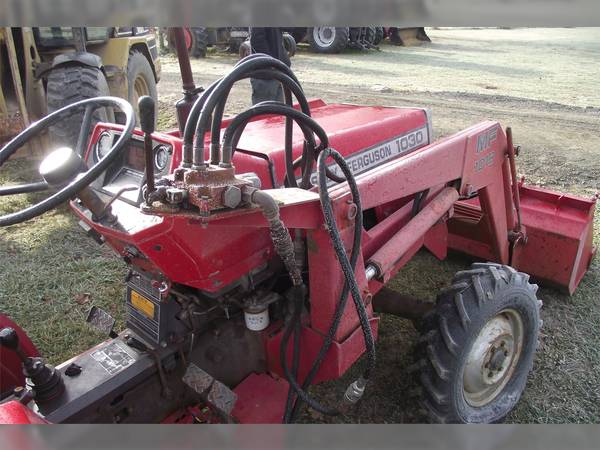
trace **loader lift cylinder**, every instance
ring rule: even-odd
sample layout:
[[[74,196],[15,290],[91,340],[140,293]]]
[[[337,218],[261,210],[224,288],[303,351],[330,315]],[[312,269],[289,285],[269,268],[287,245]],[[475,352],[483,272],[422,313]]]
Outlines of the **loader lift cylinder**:
[[[446,187],[427,205],[370,258],[366,268],[367,280],[380,277],[386,279],[389,277],[388,273],[410,248],[418,242],[428,230],[446,214],[459,197],[458,191],[452,187]]]

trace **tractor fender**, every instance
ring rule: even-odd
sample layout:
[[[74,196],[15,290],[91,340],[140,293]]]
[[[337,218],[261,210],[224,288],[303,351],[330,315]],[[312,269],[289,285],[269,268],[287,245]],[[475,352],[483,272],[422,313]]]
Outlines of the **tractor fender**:
[[[102,70],[103,67],[102,60],[98,55],[92,53],[86,52],[72,52],[58,55],[54,58],[51,67],[53,69],[60,66],[68,64],[75,63],[92,67]]]
[[[17,401],[12,400],[5,403],[0,404],[0,424],[5,425],[14,425],[45,424],[49,423],[44,418],[38,415],[33,411]],[[20,446],[15,445],[15,449]]]
[[[13,388],[17,386],[24,386],[25,380],[22,371],[21,362],[17,355],[13,352],[0,347],[0,399],[6,394],[11,393]],[[38,357],[39,353],[29,337],[23,329],[5,315],[0,313],[0,329],[7,327],[13,328],[16,331],[19,338],[21,348],[27,356]]]

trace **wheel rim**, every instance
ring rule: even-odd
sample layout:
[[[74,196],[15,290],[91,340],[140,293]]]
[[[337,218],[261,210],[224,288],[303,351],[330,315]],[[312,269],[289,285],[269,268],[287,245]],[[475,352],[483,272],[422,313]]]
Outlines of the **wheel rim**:
[[[319,46],[324,47],[328,47],[334,42],[335,38],[335,27],[316,27],[313,31],[313,36],[315,41]]]
[[[512,309],[507,309],[502,311],[486,323],[476,339],[469,353],[463,375],[463,391],[465,400],[472,406],[479,407],[486,405],[496,398],[506,385],[514,373],[522,351],[523,341],[523,322],[518,312]]]
[[[149,95],[150,93],[148,85],[144,77],[140,75],[136,78],[134,82],[133,97],[132,102],[134,106],[138,106],[137,105],[139,98],[145,95]]]

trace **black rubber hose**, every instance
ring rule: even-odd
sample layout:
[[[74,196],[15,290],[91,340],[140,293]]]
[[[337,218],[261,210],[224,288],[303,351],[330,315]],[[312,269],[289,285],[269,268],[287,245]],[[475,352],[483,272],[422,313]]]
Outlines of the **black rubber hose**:
[[[241,75],[236,81],[246,78],[273,79],[278,81],[282,84],[284,88],[289,88],[297,99],[302,111],[306,114],[310,116],[310,109],[306,98],[302,89],[298,83],[288,75],[278,70],[270,69],[260,69]],[[221,126],[226,102],[233,83],[223,94],[214,111],[211,132],[211,150],[215,145],[218,149],[219,143]],[[291,106],[291,97],[288,101],[286,97],[286,103]]]
[[[298,379],[298,373],[300,358],[300,352],[301,322],[302,302],[298,302],[301,304],[294,304],[294,311],[292,320],[294,324],[293,337],[293,342],[292,373],[293,379]],[[295,390],[290,386],[288,392],[283,420],[283,423],[289,423],[291,420],[291,416],[295,402]]]
[[[293,148],[292,133],[286,130],[285,158],[287,186],[296,187],[297,185],[294,173],[299,164],[295,164],[293,160]],[[306,161],[306,158],[314,158],[316,144],[311,130],[301,123],[299,125],[305,137],[304,147],[302,156],[299,160]],[[250,119],[248,119],[236,128],[232,141],[231,157],[232,159],[242,134]],[[310,186],[310,173],[303,172],[301,186],[304,190]],[[265,101],[254,106],[258,106],[279,105],[284,106],[282,103],[274,101]],[[286,117],[286,126],[288,120],[293,127],[292,118]],[[293,181],[291,184],[289,181],[290,177]],[[312,169],[312,163],[309,168]],[[290,138],[288,143],[288,135]],[[304,164],[305,167],[309,164]]]
[[[285,328],[280,347],[280,361],[286,380],[297,395],[301,399],[314,409],[324,414],[334,416],[340,414],[338,410],[324,406],[319,403],[314,399],[299,385],[296,377],[291,372],[287,362],[287,349],[290,337],[297,324],[301,318],[302,303],[304,298],[304,292],[300,289],[304,286],[293,286],[289,294],[293,309],[292,318]],[[291,412],[290,410],[285,410],[283,418],[284,422],[288,418]],[[294,348],[294,354],[299,354],[299,345]]]
[[[343,157],[333,149],[325,149],[319,157],[318,162],[318,176],[321,204],[332,242],[345,277],[345,282],[334,315],[334,319],[331,324],[322,346],[302,386],[302,392],[306,391],[314,379],[333,341],[341,320],[347,301],[348,292],[351,291],[356,307],[364,337],[368,355],[368,365],[363,375],[364,380],[368,380],[375,365],[375,345],[366,310],[362,301],[354,273],[361,244],[362,228],[362,208],[360,202],[360,194],[356,185],[353,175]],[[357,210],[352,251],[349,261],[336,224],[328,192],[325,161],[330,155],[342,170],[347,179]],[[291,412],[286,409],[285,416],[292,422],[297,418],[304,398],[299,396]]]
[[[306,115],[310,116],[310,108],[305,96],[300,85],[287,75],[278,71],[270,69],[257,70],[243,76],[246,77],[275,79],[281,82],[284,88],[285,102],[292,109],[292,99],[291,94],[293,93],[297,100],[301,109]],[[293,175],[293,124],[290,118],[286,116],[285,131],[285,152],[286,172],[287,186],[297,187],[296,179]],[[222,116],[224,111],[224,106],[227,99],[225,96],[217,107],[213,119],[211,133],[211,164],[215,164],[220,150],[219,142]],[[238,137],[234,138],[234,143],[231,158],[233,158],[233,154],[245,125],[242,128],[238,133]],[[304,180],[303,185],[308,185]],[[224,163],[229,165],[230,161]]]
[[[259,69],[270,68],[279,69],[289,76],[295,81],[299,82],[289,67],[282,62],[274,58],[267,56],[257,56],[247,60],[240,64],[234,67],[232,71],[222,79],[208,97],[197,121],[193,151],[193,164],[196,166],[203,164],[204,152],[204,139],[206,132],[209,128],[209,122],[214,109],[223,96],[230,88],[242,75]]]
[[[275,104],[256,105],[237,115],[230,123],[225,131],[223,138],[223,162],[231,161],[232,147],[233,138],[235,134],[235,130],[249,120],[257,116],[266,115],[282,115],[290,118],[297,122],[300,126],[303,125],[316,134],[320,141],[320,147],[328,147],[328,136],[321,126],[312,118],[297,110],[280,103]],[[305,135],[306,140],[310,142],[312,138],[310,134]]]
[[[346,278],[334,314],[333,319],[323,343],[302,385],[302,390],[307,390],[316,376],[333,342],[341,321],[342,316],[346,306],[350,287],[348,280]],[[351,250],[350,263],[353,273],[354,273],[360,252],[362,238],[363,224],[363,216],[360,210],[360,194],[356,188],[356,192],[352,192],[352,186],[350,185],[353,198],[358,199],[358,203],[354,200],[358,208],[354,228],[353,241]],[[301,400],[297,400],[290,417],[292,422],[296,420],[300,410],[301,404]]]
[[[415,194],[415,196],[411,213],[412,217],[414,217],[420,212],[422,205],[423,202],[427,197],[429,193],[429,188]]]
[[[185,126],[183,140],[185,150],[185,144],[189,144],[190,148],[189,162],[191,165],[192,159],[192,148],[194,135],[198,118],[207,98],[222,79],[221,77],[209,85],[202,93],[196,101],[191,109]],[[237,62],[235,66],[237,66],[246,60],[265,55],[263,54],[251,54]],[[185,160],[185,155],[183,159]]]
[[[196,123],[202,109],[208,98],[221,79],[220,79],[213,82],[209,87],[205,89],[195,102],[190,110],[184,129],[183,142],[183,150],[182,167],[191,167],[193,156],[193,142]]]
[[[362,378],[368,380],[376,362],[375,344],[367,312],[363,302],[353,268],[347,254],[339,232],[327,186],[326,167],[325,161],[330,156],[341,169],[349,185],[357,211],[356,223],[362,222],[362,207],[360,201],[360,194],[353,173],[342,155],[332,148],[327,148],[320,153],[318,160],[318,179],[320,200],[325,220],[330,237],[344,276],[349,286],[359,319],[362,330],[368,357],[368,363]]]

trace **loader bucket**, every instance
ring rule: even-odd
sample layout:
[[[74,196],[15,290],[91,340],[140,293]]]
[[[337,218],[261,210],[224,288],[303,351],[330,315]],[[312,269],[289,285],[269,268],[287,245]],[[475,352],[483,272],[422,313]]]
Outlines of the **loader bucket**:
[[[390,30],[390,40],[394,45],[409,46],[420,45],[424,42],[431,42],[423,27],[415,27],[411,28],[395,28]]]
[[[528,273],[537,280],[563,288],[572,294],[588,269],[596,250],[593,244],[593,223],[596,198],[590,200],[535,187],[526,186],[521,182],[519,186],[522,220],[528,240],[522,245],[517,245],[513,258],[513,266],[519,270]]]

